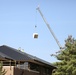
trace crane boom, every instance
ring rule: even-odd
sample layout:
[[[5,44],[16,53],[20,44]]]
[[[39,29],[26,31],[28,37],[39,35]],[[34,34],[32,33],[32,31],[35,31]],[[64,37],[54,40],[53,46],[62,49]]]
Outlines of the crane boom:
[[[62,47],[59,42],[55,35],[50,26],[44,17],[39,7],[37,7],[37,9],[42,17],[49,30],[54,38],[60,49],[62,49]]]

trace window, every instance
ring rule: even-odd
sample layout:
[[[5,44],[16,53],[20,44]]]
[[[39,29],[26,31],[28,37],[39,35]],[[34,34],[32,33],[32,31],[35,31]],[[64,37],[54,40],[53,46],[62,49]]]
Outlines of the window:
[[[30,63],[30,70],[37,71],[39,71],[39,65],[32,63]]]
[[[50,73],[50,69],[47,68],[46,71],[47,74],[49,75]]]
[[[43,67],[43,74],[45,74],[49,75],[50,73],[50,69],[46,67]]]

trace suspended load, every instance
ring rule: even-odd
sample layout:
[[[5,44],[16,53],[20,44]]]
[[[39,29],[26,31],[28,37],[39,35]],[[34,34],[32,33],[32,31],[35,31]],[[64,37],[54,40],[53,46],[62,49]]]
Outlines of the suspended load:
[[[33,33],[33,38],[37,39],[38,37],[38,33]]]

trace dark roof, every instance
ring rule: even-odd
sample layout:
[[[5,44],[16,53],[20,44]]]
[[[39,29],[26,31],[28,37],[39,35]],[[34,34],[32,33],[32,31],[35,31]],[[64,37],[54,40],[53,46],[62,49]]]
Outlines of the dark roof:
[[[0,46],[0,51],[3,55],[5,57],[10,58],[14,60],[21,61],[30,60],[31,58],[26,55],[23,55],[22,52],[16,49],[3,45],[4,46]]]
[[[1,52],[0,55],[0,60],[4,60],[5,58]]]
[[[8,56],[1,52],[0,53],[0,58],[7,59],[12,59],[12,58]]]
[[[33,56],[24,52],[18,50],[5,45],[1,45],[3,46],[0,46],[0,56],[4,57],[5,58],[9,58],[13,60],[20,61],[24,61],[35,60],[42,63],[49,65],[53,67],[54,67],[52,64],[39,58],[35,56]]]

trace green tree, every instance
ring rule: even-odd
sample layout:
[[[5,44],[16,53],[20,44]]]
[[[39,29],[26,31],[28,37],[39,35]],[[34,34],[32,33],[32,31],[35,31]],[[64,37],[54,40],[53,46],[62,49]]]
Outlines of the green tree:
[[[5,75],[6,73],[5,69],[3,69],[3,65],[0,61],[0,75]]]
[[[57,68],[54,72],[53,75],[76,75],[76,41],[73,37],[72,39],[72,36],[68,36],[68,37],[65,41],[65,49],[61,51],[60,50],[60,54],[59,52],[55,57],[59,60],[59,62],[55,62],[54,65],[58,67]]]

